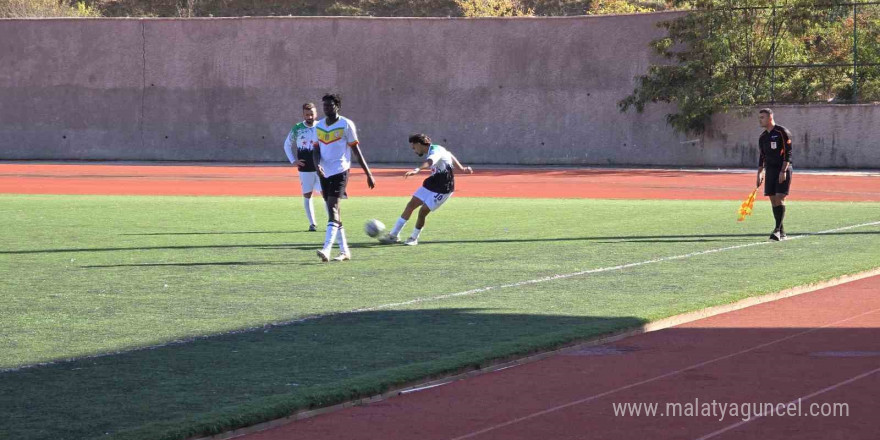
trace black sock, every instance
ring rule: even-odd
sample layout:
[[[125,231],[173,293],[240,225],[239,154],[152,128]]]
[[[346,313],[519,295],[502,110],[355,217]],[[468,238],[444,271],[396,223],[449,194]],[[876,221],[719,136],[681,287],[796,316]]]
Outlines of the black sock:
[[[786,206],[782,205],[772,207],[773,213],[776,223],[775,230],[781,230],[784,216],[785,207]]]
[[[777,228],[779,229],[781,233],[784,233],[784,219],[785,215],[786,207],[785,205],[781,205],[778,207],[780,212],[779,217],[779,218],[777,222],[778,224]]]

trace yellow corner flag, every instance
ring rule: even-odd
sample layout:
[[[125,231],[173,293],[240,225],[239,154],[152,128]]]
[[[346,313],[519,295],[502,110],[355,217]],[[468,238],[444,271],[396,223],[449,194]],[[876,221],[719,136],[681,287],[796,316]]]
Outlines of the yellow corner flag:
[[[744,221],[746,217],[752,214],[753,207],[756,195],[758,188],[756,187],[750,194],[748,197],[741,205],[738,212],[739,214],[738,222]]]

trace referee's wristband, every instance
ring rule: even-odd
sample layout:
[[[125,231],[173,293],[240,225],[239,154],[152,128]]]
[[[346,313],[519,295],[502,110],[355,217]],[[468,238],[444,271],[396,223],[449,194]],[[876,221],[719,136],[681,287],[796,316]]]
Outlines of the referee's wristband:
[[[416,168],[412,171],[415,173],[419,173],[421,170],[420,168]]]

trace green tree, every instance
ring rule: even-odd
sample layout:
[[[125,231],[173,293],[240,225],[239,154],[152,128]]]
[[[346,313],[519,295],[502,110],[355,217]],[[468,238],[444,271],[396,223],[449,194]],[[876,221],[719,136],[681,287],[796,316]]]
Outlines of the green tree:
[[[677,112],[667,115],[667,122],[677,131],[701,133],[714,113],[765,102],[845,101],[852,98],[852,67],[823,68],[773,67],[783,65],[808,64],[852,64],[852,11],[850,7],[818,5],[802,0],[777,7],[772,0],[744,1],[700,0],[693,5],[698,10],[679,18],[659,24],[668,31],[665,37],[652,42],[653,49],[667,59],[668,63],[649,66],[647,74],[637,78],[637,88],[619,103],[621,111],[634,110],[642,112],[647,104],[661,102],[677,104]],[[859,14],[859,26],[871,27],[864,34],[862,62],[878,61],[877,40],[877,7]],[[877,88],[877,71],[865,68],[859,70],[859,78],[870,94]]]
[[[652,12],[657,8],[643,6],[636,3],[625,0],[595,0],[591,2],[586,15],[628,14]]]
[[[535,11],[526,9],[514,0],[455,0],[461,11],[463,17],[500,17],[523,16],[533,15]]]
[[[100,17],[101,15],[98,10],[88,6],[84,3],[80,2],[73,4],[64,1],[54,0],[0,0],[0,18],[31,18],[54,17]]]

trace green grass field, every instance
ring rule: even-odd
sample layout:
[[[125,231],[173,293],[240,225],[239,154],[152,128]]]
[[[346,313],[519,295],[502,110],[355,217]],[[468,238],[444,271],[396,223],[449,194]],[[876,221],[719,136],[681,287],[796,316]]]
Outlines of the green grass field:
[[[177,438],[212,433],[287,415],[297,409],[327,405],[510,356],[520,355],[631,327],[668,316],[880,266],[880,225],[875,225],[547,281],[439,298],[435,297],[547,277],[765,241],[773,227],[768,202],[759,201],[755,215],[742,224],[734,221],[739,201],[681,201],[454,199],[430,218],[418,247],[382,246],[362,234],[362,222],[371,217],[393,224],[405,198],[357,198],[343,202],[343,211],[354,256],[353,262],[321,264],[315,255],[324,233],[305,233],[300,199],[258,197],[12,196],[0,196],[0,310],[0,435],[3,439]],[[786,225],[790,236],[879,221],[877,203],[790,203]]]

